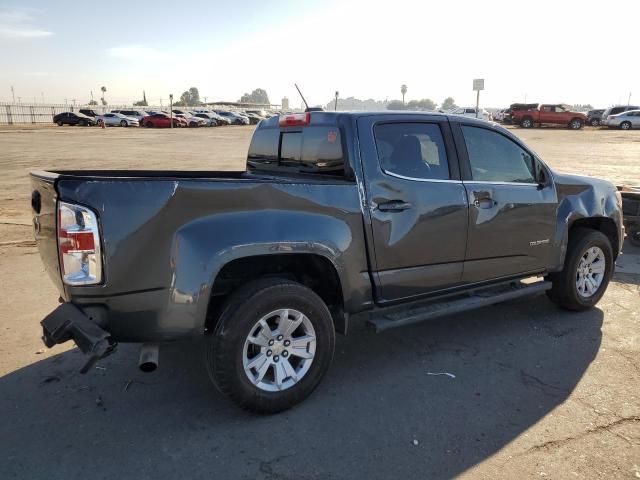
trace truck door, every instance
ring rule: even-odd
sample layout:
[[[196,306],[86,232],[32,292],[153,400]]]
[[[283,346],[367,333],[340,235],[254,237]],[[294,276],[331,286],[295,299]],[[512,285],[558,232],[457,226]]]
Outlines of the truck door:
[[[376,286],[377,301],[381,302],[418,297],[433,291],[447,288],[460,283],[466,246],[468,206],[464,187],[460,179],[459,166],[448,120],[439,116],[396,115],[359,117],[357,124],[361,157],[366,181],[366,199],[371,221],[368,233],[372,239],[373,250],[370,255]]]
[[[541,271],[548,267],[551,262],[556,224],[557,195],[548,170],[514,138],[489,125],[452,123],[460,156],[463,179],[469,203],[469,225],[463,279],[466,284]]]

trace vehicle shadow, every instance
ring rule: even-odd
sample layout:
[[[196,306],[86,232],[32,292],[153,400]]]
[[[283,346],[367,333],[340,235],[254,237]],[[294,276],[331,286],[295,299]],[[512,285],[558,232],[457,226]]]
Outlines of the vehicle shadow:
[[[0,378],[0,409],[4,413],[0,431],[0,478],[178,478],[368,478],[450,478],[487,459],[566,400],[596,356],[601,342],[602,312],[597,309],[577,314],[557,310],[544,296],[486,308],[380,334],[356,327],[352,335],[338,338],[334,364],[318,391],[298,407],[279,415],[259,416],[240,411],[213,388],[193,344],[166,345],[161,351],[159,371],[146,375],[136,370],[137,348],[124,345],[116,354],[104,360],[88,375],[77,374],[83,360],[77,348],[45,359]]]
[[[612,281],[619,283],[625,284],[640,285],[640,247],[632,245],[628,238],[627,238],[623,244],[622,253],[616,261],[616,269]]]

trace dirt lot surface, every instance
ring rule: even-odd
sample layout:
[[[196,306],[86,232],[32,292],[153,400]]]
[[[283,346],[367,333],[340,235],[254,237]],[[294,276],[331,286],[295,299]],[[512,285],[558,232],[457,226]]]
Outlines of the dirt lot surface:
[[[44,271],[32,240],[27,171],[46,168],[91,169],[242,169],[252,127],[168,131],[113,128],[0,128],[0,379],[0,478],[253,478],[282,479],[379,478],[534,478],[563,479],[640,478],[640,250],[626,244],[609,290],[596,309],[582,313],[561,312],[543,297],[507,303],[377,335],[361,330],[338,340],[334,365],[316,393],[299,407],[279,415],[262,417],[245,414],[226,401],[209,382],[194,345],[172,345],[162,349],[159,371],[145,375],[137,370],[137,346],[125,345],[86,376],[78,373],[83,357],[70,343],[46,350],[39,339],[39,321],[57,305],[57,293]],[[640,133],[587,129],[578,132],[556,129],[516,130],[555,170],[605,177],[617,184],[640,185]]]

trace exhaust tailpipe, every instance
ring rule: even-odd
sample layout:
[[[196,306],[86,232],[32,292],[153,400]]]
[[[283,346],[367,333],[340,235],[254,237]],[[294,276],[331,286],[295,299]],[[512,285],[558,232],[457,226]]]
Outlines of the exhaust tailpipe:
[[[159,350],[159,346],[156,344],[143,344],[140,351],[139,362],[139,367],[143,372],[147,373],[152,372],[156,370],[158,366]]]

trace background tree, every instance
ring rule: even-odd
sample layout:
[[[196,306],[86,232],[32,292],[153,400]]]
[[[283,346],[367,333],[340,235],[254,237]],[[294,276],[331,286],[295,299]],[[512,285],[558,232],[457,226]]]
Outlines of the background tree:
[[[399,100],[392,100],[388,102],[387,107],[388,110],[403,110],[405,109],[405,105],[403,101]]]
[[[105,99],[105,94],[107,91],[107,90],[106,86],[101,86],[100,91],[101,89],[102,94],[101,101],[102,105],[107,105],[107,103]]]
[[[254,89],[251,94],[246,93],[240,98],[239,102],[244,103],[271,104],[270,103],[267,92],[261,88]]]
[[[88,105],[94,106],[98,105],[98,102],[95,100],[93,99],[88,102]]]
[[[183,92],[180,97],[179,101],[174,103],[175,106],[196,106],[201,105],[201,103],[198,89],[195,87],[191,87],[190,89]]]
[[[401,85],[402,102],[404,106],[405,100],[405,95],[407,92],[407,86],[404,84]]]
[[[412,110],[435,110],[436,106],[436,103],[430,99],[425,99],[408,101],[407,105],[407,109]]]
[[[441,106],[442,111],[443,110],[449,110],[457,107],[456,103],[455,105],[455,100],[451,97],[447,97],[443,102]]]

